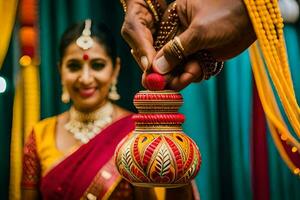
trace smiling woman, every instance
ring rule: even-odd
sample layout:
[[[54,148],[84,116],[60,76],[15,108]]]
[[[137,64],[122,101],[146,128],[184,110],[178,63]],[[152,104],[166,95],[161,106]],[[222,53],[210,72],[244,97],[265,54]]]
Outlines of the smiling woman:
[[[66,103],[72,101],[71,109],[61,114],[45,119],[35,125],[25,144],[23,159],[22,192],[22,199],[38,199],[40,194],[43,199],[150,199],[157,199],[157,195],[166,194],[166,200],[169,195],[180,194],[185,199],[193,199],[191,184],[187,186],[165,193],[161,189],[159,194],[152,188],[138,188],[125,181],[118,173],[113,160],[113,155],[117,145],[123,139],[134,129],[134,124],[131,118],[131,113],[112,102],[120,97],[116,90],[117,79],[120,68],[120,60],[116,53],[116,45],[108,28],[102,24],[94,25],[89,19],[82,23],[74,25],[65,32],[60,42],[60,59],[59,68],[63,90],[62,101]]]
[[[107,27],[101,24],[88,27],[91,21],[86,19],[85,23],[76,24],[67,30],[63,35],[60,46],[60,63],[59,67],[63,89],[62,100],[65,102],[72,101],[71,109],[57,116],[48,118],[38,123],[33,129],[25,145],[23,160],[22,199],[34,199],[39,198],[38,193],[45,199],[77,199],[94,196],[99,197],[119,195],[126,197],[131,195],[133,191],[132,187],[122,180],[111,165],[111,160],[116,144],[132,130],[133,126],[129,112],[111,102],[117,98],[108,98],[117,96],[115,86],[120,66],[120,60],[116,54],[116,45]],[[125,187],[124,192],[114,194],[113,190],[119,187]],[[96,183],[102,186],[95,191],[91,189]],[[91,41],[86,49],[86,41]],[[147,190],[150,196],[152,190]],[[77,42],[80,38],[83,42]]]

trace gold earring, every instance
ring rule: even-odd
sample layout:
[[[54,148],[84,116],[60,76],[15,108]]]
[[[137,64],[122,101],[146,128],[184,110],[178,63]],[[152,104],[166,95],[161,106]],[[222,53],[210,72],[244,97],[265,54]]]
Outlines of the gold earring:
[[[64,103],[69,103],[70,101],[70,96],[65,86],[63,84],[62,89],[61,101]]]
[[[116,84],[117,86],[117,82],[118,81],[114,80],[111,85],[110,90],[108,96],[109,99],[115,101],[120,99],[120,95],[118,94]]]

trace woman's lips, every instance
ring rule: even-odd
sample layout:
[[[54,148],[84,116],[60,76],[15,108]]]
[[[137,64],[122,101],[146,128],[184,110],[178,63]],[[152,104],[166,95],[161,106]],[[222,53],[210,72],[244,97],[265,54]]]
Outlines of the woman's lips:
[[[90,97],[95,93],[96,89],[97,88],[80,88],[79,91],[80,96],[84,98],[86,98]]]

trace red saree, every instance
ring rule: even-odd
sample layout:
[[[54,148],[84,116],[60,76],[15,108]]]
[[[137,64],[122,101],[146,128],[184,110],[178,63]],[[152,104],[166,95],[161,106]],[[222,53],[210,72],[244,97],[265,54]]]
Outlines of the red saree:
[[[89,190],[93,191],[93,187],[91,183],[105,182],[106,187],[101,186],[97,199],[101,199],[108,191],[109,187],[113,186],[116,182],[121,180],[111,160],[113,156],[115,149],[119,142],[131,132],[134,128],[134,123],[131,118],[131,116],[127,116],[117,121],[106,128],[88,143],[82,146],[51,170],[42,178],[40,188],[43,199],[60,200],[66,199],[70,200],[83,199],[91,199],[96,197],[85,191]],[[126,189],[129,186],[123,185]]]

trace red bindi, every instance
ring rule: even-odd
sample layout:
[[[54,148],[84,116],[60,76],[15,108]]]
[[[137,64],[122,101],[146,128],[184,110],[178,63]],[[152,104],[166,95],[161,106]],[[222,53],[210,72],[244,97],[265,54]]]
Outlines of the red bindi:
[[[83,60],[88,60],[89,58],[90,57],[86,54],[83,54]]]

